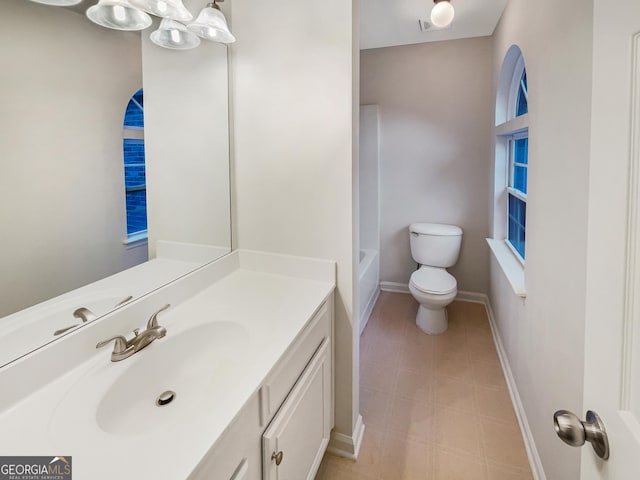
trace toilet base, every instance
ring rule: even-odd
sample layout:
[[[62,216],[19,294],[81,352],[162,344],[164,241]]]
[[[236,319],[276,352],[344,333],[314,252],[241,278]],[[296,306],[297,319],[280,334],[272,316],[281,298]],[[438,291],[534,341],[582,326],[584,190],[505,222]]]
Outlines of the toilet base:
[[[448,318],[446,308],[433,309],[429,309],[420,304],[416,318],[416,325],[424,332],[430,335],[436,335],[444,333],[448,327]]]

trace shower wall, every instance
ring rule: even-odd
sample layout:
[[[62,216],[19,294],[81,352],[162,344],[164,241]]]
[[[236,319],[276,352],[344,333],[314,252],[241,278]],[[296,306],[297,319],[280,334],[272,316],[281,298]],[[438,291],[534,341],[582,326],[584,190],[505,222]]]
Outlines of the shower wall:
[[[359,329],[361,334],[365,327],[379,293],[379,260],[380,230],[379,187],[379,154],[378,131],[378,105],[365,105],[360,107],[360,122],[359,193],[359,217],[360,251],[359,274]]]
[[[379,179],[379,154],[378,131],[378,105],[360,105],[360,147],[359,170],[359,187],[360,249],[379,251],[380,239]]]

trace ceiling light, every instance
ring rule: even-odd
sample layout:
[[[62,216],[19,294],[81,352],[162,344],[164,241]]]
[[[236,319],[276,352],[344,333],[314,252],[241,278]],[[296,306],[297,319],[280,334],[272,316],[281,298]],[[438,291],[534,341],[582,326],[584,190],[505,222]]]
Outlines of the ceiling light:
[[[453,20],[455,14],[454,9],[449,0],[434,0],[435,4],[431,12],[431,21],[435,26],[440,27],[445,27],[449,25]]]
[[[204,39],[227,44],[235,42],[235,38],[228,28],[225,16],[221,11],[215,0],[202,9],[195,21],[187,26],[189,30]]]
[[[132,5],[149,13],[157,16],[185,22],[193,19],[193,15],[186,8],[181,0],[129,0]]]
[[[79,4],[83,0],[32,0],[33,2],[43,4],[55,6],[71,6]]]
[[[118,30],[133,31],[142,30],[150,26],[152,22],[151,17],[146,13],[139,10],[134,7],[126,0],[99,0],[98,4],[89,8],[86,13],[87,17],[93,22],[104,27]]]
[[[151,33],[150,38],[153,43],[165,48],[180,50],[185,50],[197,47],[200,43],[200,38],[192,32],[188,31],[185,25],[173,20],[164,18],[157,30]]]

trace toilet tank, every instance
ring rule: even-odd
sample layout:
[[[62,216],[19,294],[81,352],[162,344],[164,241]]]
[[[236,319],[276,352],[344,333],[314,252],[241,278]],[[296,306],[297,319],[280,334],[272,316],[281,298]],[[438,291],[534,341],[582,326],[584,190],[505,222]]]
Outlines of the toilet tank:
[[[457,261],[460,250],[462,234],[462,228],[452,225],[428,223],[415,223],[410,225],[410,241],[411,253],[414,260],[421,265],[425,265],[446,268],[453,266]]]

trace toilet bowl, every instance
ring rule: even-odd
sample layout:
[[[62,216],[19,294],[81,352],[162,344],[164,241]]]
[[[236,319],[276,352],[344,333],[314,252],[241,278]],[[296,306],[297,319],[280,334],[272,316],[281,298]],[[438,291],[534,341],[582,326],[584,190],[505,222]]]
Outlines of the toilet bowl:
[[[416,318],[416,325],[427,334],[435,335],[443,333],[448,327],[448,320],[446,307],[454,300],[457,294],[457,280],[443,268],[427,266],[422,266],[411,275],[409,286],[410,292],[420,305]]]
[[[420,304],[416,318],[416,324],[425,333],[435,335],[443,333],[448,327],[448,321],[446,308],[455,298],[457,294],[457,280],[445,269],[456,264],[460,250],[462,233],[462,228],[452,225],[425,223],[414,223],[409,226],[410,233],[411,253],[414,260],[419,263],[419,268],[411,275],[409,283],[409,291]]]

